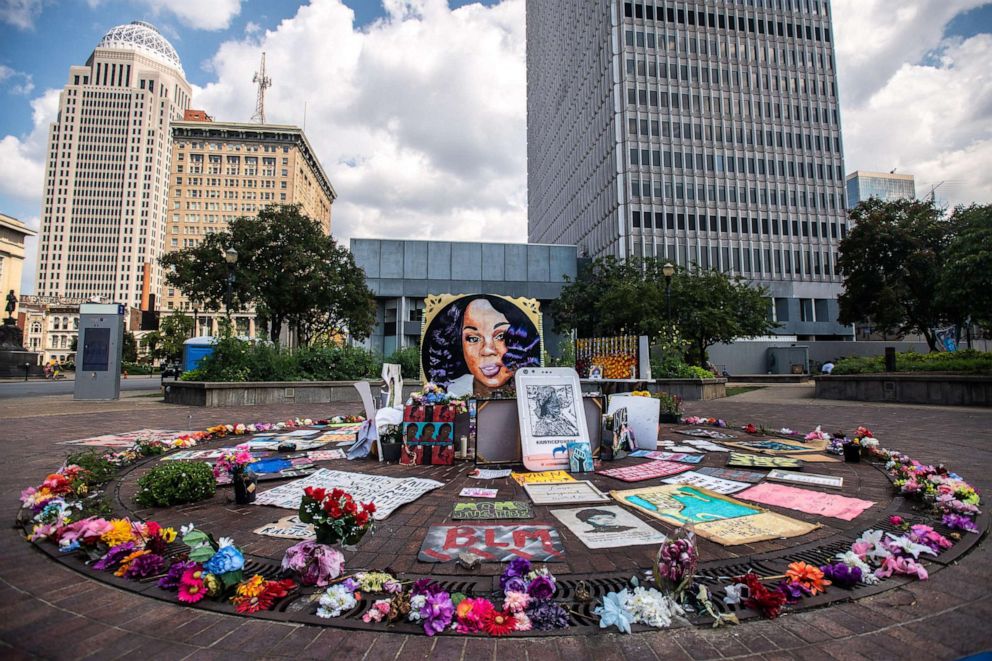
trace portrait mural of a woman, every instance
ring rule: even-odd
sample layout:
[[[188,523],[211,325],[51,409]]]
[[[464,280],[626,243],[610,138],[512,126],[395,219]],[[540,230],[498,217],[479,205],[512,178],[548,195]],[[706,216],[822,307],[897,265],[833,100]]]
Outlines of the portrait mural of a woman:
[[[507,385],[519,368],[540,366],[542,345],[536,314],[536,302],[526,301],[534,306],[527,311],[512,299],[494,295],[471,295],[456,297],[442,297],[444,302],[436,314],[430,315],[431,308],[429,299],[421,352],[421,364],[426,380],[445,386],[450,394],[457,396],[472,394],[485,396]]]

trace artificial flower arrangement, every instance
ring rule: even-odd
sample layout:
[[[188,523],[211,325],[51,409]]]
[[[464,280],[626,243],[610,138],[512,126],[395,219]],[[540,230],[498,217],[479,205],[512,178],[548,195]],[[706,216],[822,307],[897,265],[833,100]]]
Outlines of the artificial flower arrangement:
[[[248,470],[248,466],[255,460],[247,447],[240,447],[231,452],[225,453],[214,462],[213,467],[213,473],[219,484],[229,482],[234,475],[239,474],[243,474]]]
[[[318,542],[324,544],[332,544],[340,542],[346,545],[356,545],[373,526],[372,514],[376,511],[373,502],[359,503],[348,493],[338,488],[328,491],[322,488],[305,487],[299,510],[299,517],[302,522],[313,524]]]
[[[728,426],[725,420],[716,418],[708,417],[691,416],[683,418],[683,423],[689,425],[708,425],[720,428],[725,428]]]
[[[412,393],[407,403],[408,405],[419,406],[454,406],[457,414],[463,414],[467,412],[468,401],[468,397],[454,397],[447,392],[444,386],[431,382],[427,382],[420,391]]]
[[[365,417],[361,415],[354,415],[342,416],[338,415],[331,418],[327,421],[332,424],[361,423],[365,421]]]
[[[815,429],[805,435],[803,440],[807,442],[817,440],[827,440],[828,442],[832,438],[830,434],[823,432],[819,424]]]
[[[324,587],[330,585],[332,580],[340,576],[344,568],[344,557],[341,552],[325,544],[321,544],[314,541],[307,540],[298,543],[288,548],[285,553],[281,565],[283,570],[297,574],[302,585]]]
[[[695,570],[699,559],[695,536],[691,524],[679,528],[662,544],[657,552],[653,572],[655,583],[667,594],[671,594],[676,601],[681,603],[685,595],[692,586]]]

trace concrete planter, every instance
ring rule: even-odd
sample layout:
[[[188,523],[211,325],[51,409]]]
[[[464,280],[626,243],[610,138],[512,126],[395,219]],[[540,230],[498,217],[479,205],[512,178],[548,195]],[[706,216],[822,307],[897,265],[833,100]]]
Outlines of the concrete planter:
[[[697,379],[692,378],[684,379],[656,379],[649,383],[648,388],[649,392],[664,392],[681,397],[685,401],[708,400],[717,399],[726,397],[726,388],[727,378],[719,378]]]
[[[353,381],[303,381],[281,382],[191,382],[177,381],[165,384],[165,402],[189,406],[214,407],[262,405],[277,404],[308,404],[338,402],[361,402]],[[404,385],[404,398],[420,385],[408,380]],[[374,395],[383,382],[370,381]]]
[[[815,397],[828,399],[961,406],[992,406],[992,376],[982,375],[965,375],[930,373],[879,373],[852,375],[827,375],[814,377],[815,385]]]

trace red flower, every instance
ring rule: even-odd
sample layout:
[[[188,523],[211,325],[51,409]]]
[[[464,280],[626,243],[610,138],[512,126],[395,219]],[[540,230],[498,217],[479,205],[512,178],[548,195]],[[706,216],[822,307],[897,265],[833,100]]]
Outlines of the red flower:
[[[356,518],[356,522],[359,527],[364,527],[367,523],[369,517],[367,513],[363,511],[358,513],[355,518]]]
[[[779,615],[782,607],[787,601],[787,596],[777,589],[768,589],[756,574],[750,572],[744,576],[733,579],[735,583],[743,583],[747,586],[749,595],[744,601],[744,606],[759,611],[765,618],[774,619]]]
[[[375,503],[370,502],[363,504],[364,510],[371,514],[376,512],[376,508],[374,504]]]
[[[497,636],[502,636],[510,633],[514,631],[516,627],[516,621],[514,615],[505,610],[498,611],[494,609],[485,614],[482,624],[484,631],[490,635]]]
[[[357,511],[357,507],[354,502],[354,501],[349,499],[345,503],[344,507],[344,511],[348,514],[355,514]]]
[[[747,433],[751,433],[752,434],[757,433],[757,429],[755,425],[751,423],[749,423],[744,427],[744,431]]]
[[[322,488],[308,487],[305,490],[305,494],[318,502],[323,501],[326,495],[326,490]]]
[[[346,493],[342,489],[338,488],[334,488],[331,493],[331,499],[339,500]]]

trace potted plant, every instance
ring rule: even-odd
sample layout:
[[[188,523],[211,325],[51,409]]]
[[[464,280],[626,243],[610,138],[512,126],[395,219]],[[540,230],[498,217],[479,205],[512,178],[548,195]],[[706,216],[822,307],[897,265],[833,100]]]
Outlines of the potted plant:
[[[254,472],[250,469],[250,465],[254,459],[249,451],[245,449],[238,449],[234,452],[226,453],[217,460],[213,468],[214,476],[220,481],[225,481],[225,477],[229,477],[234,489],[235,503],[240,505],[249,504],[255,501],[256,496],[257,478]]]
[[[349,494],[341,489],[335,488],[329,492],[322,488],[308,487],[304,489],[304,494],[299,510],[299,517],[302,522],[312,524],[315,530],[317,543],[332,545],[340,542],[345,547],[355,547],[373,526],[372,515],[375,511],[375,505],[371,502],[359,503]]]
[[[662,423],[677,424],[681,421],[682,405],[682,397],[672,394],[660,391],[653,394],[652,396],[660,401],[660,408],[659,421]]]
[[[397,463],[400,459],[402,448],[402,434],[400,425],[386,425],[379,431],[380,439],[380,443],[383,461],[390,463]]]

